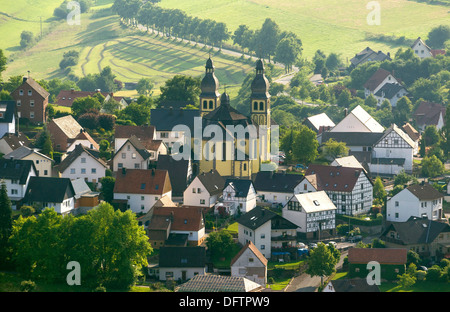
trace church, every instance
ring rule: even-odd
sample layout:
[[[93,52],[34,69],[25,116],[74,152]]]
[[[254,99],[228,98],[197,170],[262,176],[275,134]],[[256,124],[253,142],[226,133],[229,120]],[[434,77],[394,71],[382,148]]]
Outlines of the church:
[[[226,91],[219,93],[219,82],[214,73],[215,69],[212,59],[208,58],[205,68],[205,75],[201,82],[200,106],[199,106],[202,123],[201,154],[193,157],[199,156],[199,172],[206,172],[215,169],[224,177],[230,177],[250,179],[266,165],[270,163],[271,147],[271,137],[272,131],[275,127],[271,118],[270,107],[269,81],[265,75],[265,69],[261,58],[256,63],[256,74],[251,85],[251,96],[249,100],[250,110],[250,116],[245,116],[230,105],[230,98]],[[201,143],[194,137],[193,145]]]

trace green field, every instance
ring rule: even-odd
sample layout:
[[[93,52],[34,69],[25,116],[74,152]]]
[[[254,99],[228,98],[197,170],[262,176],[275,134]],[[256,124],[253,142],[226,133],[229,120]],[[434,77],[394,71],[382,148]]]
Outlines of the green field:
[[[18,75],[25,75],[28,71],[37,79],[65,78],[65,74],[58,68],[64,52],[75,50],[80,53],[79,63],[72,68],[72,73],[79,77],[97,73],[107,66],[111,67],[117,79],[123,82],[136,82],[143,77],[152,79],[155,84],[155,95],[158,94],[159,88],[164,82],[177,74],[189,75],[195,77],[202,77],[204,73],[204,67],[210,51],[201,44],[195,46],[182,42],[133,29],[126,28],[121,26],[117,15],[99,14],[95,11],[105,7],[106,0],[98,7],[94,7],[91,13],[81,15],[81,25],[68,25],[65,21],[53,22],[43,39],[26,51],[19,51],[18,42],[11,39],[4,41],[4,45],[9,46],[6,50],[9,61],[3,77]],[[254,65],[245,61],[221,55],[215,50],[211,52],[222,89],[226,85],[228,91],[232,96],[236,94],[246,75],[254,70]],[[17,20],[10,20],[8,24],[15,24]]]
[[[271,18],[280,26],[281,30],[295,32],[303,42],[304,56],[311,58],[316,50],[320,49],[327,53],[334,52],[341,54],[344,58],[351,57],[369,45],[373,49],[391,53],[397,50],[398,46],[366,41],[366,33],[404,36],[408,39],[425,38],[430,30],[435,26],[443,24],[450,25],[450,7],[428,4],[405,0],[378,0],[380,7],[380,25],[367,25],[367,15],[372,11],[365,7],[371,1],[351,0],[317,0],[313,1],[301,0],[283,0],[279,1],[267,0],[191,0],[187,1],[169,0],[161,0],[160,7],[181,9],[189,15],[204,19],[208,18],[226,23],[231,33],[241,24],[245,24],[254,30],[259,29],[266,18]]]

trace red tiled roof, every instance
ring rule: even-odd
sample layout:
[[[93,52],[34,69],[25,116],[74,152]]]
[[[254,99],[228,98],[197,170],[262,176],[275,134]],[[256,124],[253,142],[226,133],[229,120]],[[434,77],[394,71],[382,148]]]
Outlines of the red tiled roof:
[[[182,206],[180,207],[154,207],[153,216],[171,216],[173,219],[171,227],[171,231],[197,231],[201,230],[204,226],[203,220],[202,207],[186,206]]]
[[[305,173],[305,177],[307,176],[316,175],[316,190],[332,191],[336,191],[351,192],[353,189],[361,173],[365,175],[363,168],[355,168],[335,166],[320,165],[316,164],[311,164],[308,168]]]
[[[438,55],[445,55],[446,53],[446,51],[442,49],[435,49],[437,50],[432,50],[430,51],[433,57],[436,57]]]
[[[417,125],[437,125],[439,118],[441,112],[444,118],[447,109],[443,105],[436,103],[426,101],[422,101],[414,113],[414,115]]]
[[[172,190],[169,176],[167,170],[162,170],[154,169],[156,170],[136,169],[125,169],[117,171],[116,180],[114,188],[114,193],[133,194],[143,194],[162,195]]]
[[[250,249],[254,254],[261,262],[263,265],[267,265],[268,261],[255,245],[254,246],[253,242],[249,241],[233,258],[231,261],[230,266],[232,266],[239,258],[245,251],[245,250]]]
[[[65,90],[61,90],[57,96],[55,101],[57,105],[62,106],[71,107],[75,99],[80,98],[91,96],[91,97],[100,91],[85,91]],[[105,98],[109,93],[105,92],[100,92]]]
[[[363,263],[367,264],[371,261],[375,261],[381,264],[405,264],[407,260],[407,254],[408,250],[401,248],[350,248],[348,251],[348,259],[349,263]]]
[[[390,72],[384,69],[380,68],[370,77],[364,85],[364,88],[368,89],[372,91],[381,84],[382,81],[391,74]]]

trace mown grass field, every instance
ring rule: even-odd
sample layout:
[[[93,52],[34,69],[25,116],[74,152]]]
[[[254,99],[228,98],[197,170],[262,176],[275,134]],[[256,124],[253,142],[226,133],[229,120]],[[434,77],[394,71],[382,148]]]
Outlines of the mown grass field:
[[[301,0],[284,0],[280,1],[264,0],[194,0],[185,1],[170,0],[162,0],[159,5],[166,8],[178,8],[190,15],[205,19],[210,18],[217,21],[226,23],[231,33],[241,24],[245,24],[255,30],[260,28],[265,19],[270,16],[283,30],[295,32],[303,42],[303,55],[310,59],[316,50],[320,49],[327,53],[334,52],[341,54],[344,59],[353,55],[368,46],[375,50],[395,52],[398,46],[388,44],[371,42],[366,42],[366,33],[404,36],[409,39],[415,39],[420,36],[424,39],[433,27],[441,24],[450,25],[450,7],[435,5],[406,0],[376,0],[380,5],[380,25],[367,25],[367,15],[374,9],[366,9],[367,4],[371,1],[351,0],[317,0],[313,1]]]
[[[195,77],[203,77],[205,63],[211,51],[200,44],[196,46],[137,30],[120,26],[118,15],[100,14],[99,10],[110,5],[113,0],[98,1],[99,6],[94,7],[91,13],[81,15],[81,25],[69,25],[65,21],[53,22],[43,39],[38,41],[35,45],[26,51],[21,51],[18,47],[19,43],[12,39],[1,40],[9,60],[7,70],[1,75],[5,78],[15,75],[25,75],[29,70],[36,79],[66,78],[66,74],[58,68],[64,52],[75,50],[80,53],[79,63],[72,68],[72,73],[79,77],[97,73],[107,66],[111,67],[117,79],[123,82],[137,82],[141,77],[150,78],[155,82],[154,95],[159,94],[159,88],[167,80],[178,74],[187,75]],[[236,94],[247,74],[254,70],[254,64],[245,61],[220,54],[216,50],[211,52],[216,68],[216,74],[221,84],[221,91],[226,85],[228,93],[232,96]],[[9,24],[16,24],[16,20],[10,19]],[[130,95],[137,95],[133,92],[124,91]]]

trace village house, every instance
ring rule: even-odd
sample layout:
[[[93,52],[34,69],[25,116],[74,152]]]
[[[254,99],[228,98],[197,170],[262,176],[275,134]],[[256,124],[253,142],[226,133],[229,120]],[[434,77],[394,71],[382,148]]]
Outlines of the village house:
[[[343,133],[364,133],[365,136],[369,133],[384,133],[384,127],[382,126],[369,114],[359,105],[358,105],[339,122],[336,126],[332,128],[329,132],[336,133],[336,132]],[[326,141],[322,139],[322,143]]]
[[[146,125],[139,126],[127,125],[120,125],[116,124],[114,130],[114,152],[116,153],[128,139],[134,136],[140,141],[142,145],[146,146],[151,145],[154,140],[156,140],[156,134],[155,127]]]
[[[15,133],[16,131],[15,105],[15,101],[0,101],[0,137],[2,137],[6,134],[9,133]]]
[[[16,104],[16,113],[19,120],[23,118],[34,124],[44,124],[47,120],[47,109],[49,97],[49,93],[38,83],[33,78],[29,77],[23,77],[22,84],[15,90],[11,93],[11,97],[13,98]]]
[[[72,115],[68,115],[63,117],[53,119],[48,123],[47,128],[50,134],[54,150],[59,152],[66,153],[73,150],[77,144],[81,144],[91,149],[99,150],[99,145],[95,141],[81,126],[73,117]]]
[[[159,255],[159,280],[164,281],[168,280],[181,281],[189,280],[198,275],[206,275],[206,251],[205,247],[196,246],[198,247],[161,247]]]
[[[224,210],[228,214],[233,215],[237,214],[246,213],[250,211],[256,207],[256,191],[253,184],[252,180],[240,179],[234,179],[230,178],[225,181],[222,197],[222,201],[217,204],[215,208],[215,213],[219,213],[220,210]]]
[[[225,183],[225,179],[215,170],[210,171],[201,173],[195,177],[189,185],[185,190],[183,194],[183,204],[190,206],[198,206],[203,207],[208,209],[213,207],[219,200],[222,195]]]
[[[143,169],[129,169],[123,168],[116,172],[116,179],[114,187],[114,203],[118,204],[126,209],[130,209],[133,213],[147,213],[159,199],[165,196],[169,196],[171,199],[172,190],[169,176],[167,171],[163,170],[157,170],[153,169],[149,170]]]
[[[335,236],[336,232],[336,224],[335,220],[336,212],[336,207],[327,195],[325,191],[319,191],[310,193],[294,194],[281,211],[284,218],[297,225],[297,231],[301,236],[302,238],[310,240],[319,240],[321,239]]]
[[[211,274],[202,275],[198,274],[188,281],[182,284],[174,290],[177,292],[196,292],[194,293],[204,292],[208,293],[215,292],[229,292],[233,293],[260,292],[265,289],[261,285],[250,280],[244,277],[230,276]]]
[[[109,101],[111,98],[119,103],[119,109],[125,108],[128,104],[124,97],[119,97],[114,95],[114,93],[105,92],[101,92],[101,90],[91,91],[79,91],[72,89],[70,90],[61,90],[57,96],[56,95],[55,104],[59,106],[72,107],[73,102],[79,98],[92,97],[99,93],[104,97],[104,103]]]
[[[22,146],[27,146],[28,148],[31,144],[30,140],[27,137],[24,133],[20,132],[15,132],[17,133],[6,133],[1,137],[0,142],[0,153],[5,155]]]
[[[68,154],[68,155],[57,167],[60,176],[65,178],[76,179],[83,179],[96,185],[104,177],[109,167],[105,161],[99,158],[99,152],[96,150],[90,149],[80,144],[78,144],[73,151]]]
[[[31,177],[37,176],[36,168],[32,160],[26,160],[10,159],[0,158],[0,180],[4,182],[7,189],[9,199],[11,200],[12,208],[13,210],[20,208],[23,198],[25,197],[27,188],[30,181]]]
[[[406,271],[407,253],[408,250],[404,248],[352,248],[348,249],[349,277],[352,278],[358,277],[362,278],[366,278],[369,274],[371,270],[371,266],[368,266],[369,262],[377,262],[380,266],[380,276],[382,280],[396,280],[398,275],[402,275]]]
[[[377,107],[381,107],[381,106],[384,101],[384,100],[388,100],[390,104],[391,107],[396,107],[398,100],[403,97],[408,95],[409,93],[404,86],[399,83],[385,83],[374,95],[374,96],[377,101]]]
[[[410,123],[405,123],[407,124],[403,125],[401,129],[407,134],[414,143],[414,155],[418,155],[419,153],[419,145],[421,137],[421,136],[420,132],[415,129]]]
[[[267,267],[268,261],[260,251],[256,247],[250,240],[246,245],[242,247],[240,251],[234,256],[230,263],[231,271],[231,276],[244,277],[248,279],[261,285],[265,286],[267,282]]]
[[[315,175],[316,191],[325,191],[337,209],[336,213],[346,215],[356,215],[365,214],[369,212],[372,206],[373,196],[373,184],[364,169],[314,164],[311,164],[305,172],[305,176]]]
[[[437,55],[443,55],[445,54],[445,50],[441,49],[431,49],[419,36],[411,46],[411,48],[414,52],[416,56],[420,57],[422,59],[430,57],[434,57]]]
[[[162,150],[160,149],[161,145],[152,150],[147,149],[136,136],[132,135],[131,137],[126,140],[124,144],[116,151],[112,159],[112,170],[115,171],[121,170],[122,168],[131,169],[149,169],[156,166],[156,163],[161,152],[165,153],[165,149]]]
[[[256,247],[267,259],[271,258],[273,250],[278,251],[285,250],[296,247],[297,234],[296,233],[297,225],[275,213],[263,207],[259,206],[244,214],[236,220],[238,224],[238,240],[241,245],[245,245],[251,241]]]
[[[444,195],[439,192],[432,186],[428,184],[415,184],[407,187],[392,197],[387,200],[386,207],[386,221],[395,222],[405,222],[412,217],[426,217],[431,220],[438,221],[444,219],[443,206]]]
[[[284,172],[279,173],[271,171],[259,171],[256,176],[253,183],[257,193],[257,201],[264,203],[266,202],[275,205],[283,207],[293,195],[302,192],[300,184],[304,178],[304,175],[294,174],[288,174]]]
[[[385,229],[380,235],[380,239],[384,241],[388,249],[395,248],[402,248],[407,251],[411,250],[415,252],[424,259],[429,258],[434,261],[440,261],[441,258],[450,258],[450,226],[444,222],[434,221],[424,217],[412,217],[404,222],[387,222]]]
[[[90,189],[82,179],[78,181],[74,182],[68,178],[46,177],[31,177],[24,198],[24,203],[31,206],[37,206],[41,208],[53,208],[58,214],[67,215],[73,213],[76,208],[80,206],[79,198],[89,192],[90,194]],[[91,202],[94,204],[99,201],[96,200]],[[75,182],[76,187],[73,186]]]
[[[193,173],[191,159],[185,159],[177,160],[173,159],[172,155],[159,155],[157,160],[156,169],[166,170],[168,171],[172,186],[172,197],[175,198],[175,197],[182,198],[185,191],[191,181]]]
[[[365,82],[364,87],[365,98],[369,97],[370,94],[375,95],[387,84],[400,85],[400,82],[395,78],[393,74],[382,68],[380,68]],[[378,106],[382,105],[379,101]],[[381,93],[377,96],[380,97]],[[385,93],[386,91],[388,89],[385,89]]]
[[[36,175],[41,176],[48,177],[53,176],[53,170],[54,160],[47,156],[35,150],[25,146],[21,146],[3,157],[6,159],[29,160],[33,161],[36,171]]]
[[[330,119],[326,113],[322,113],[308,117],[304,120],[304,125],[311,129],[317,133],[319,133],[323,131],[324,130],[328,130],[334,127],[335,123]]]
[[[376,52],[367,46],[365,49],[358,53],[352,58],[350,59],[350,63],[349,70],[353,69],[357,66],[366,62],[374,61],[381,62],[387,60],[391,60],[389,51],[387,54],[386,54],[381,51]]]
[[[419,131],[423,132],[427,126],[433,125],[436,126],[436,129],[439,130],[444,126],[444,119],[446,112],[446,108],[442,105],[437,103],[426,101],[422,101],[413,113],[413,118],[415,122],[416,126]]]

